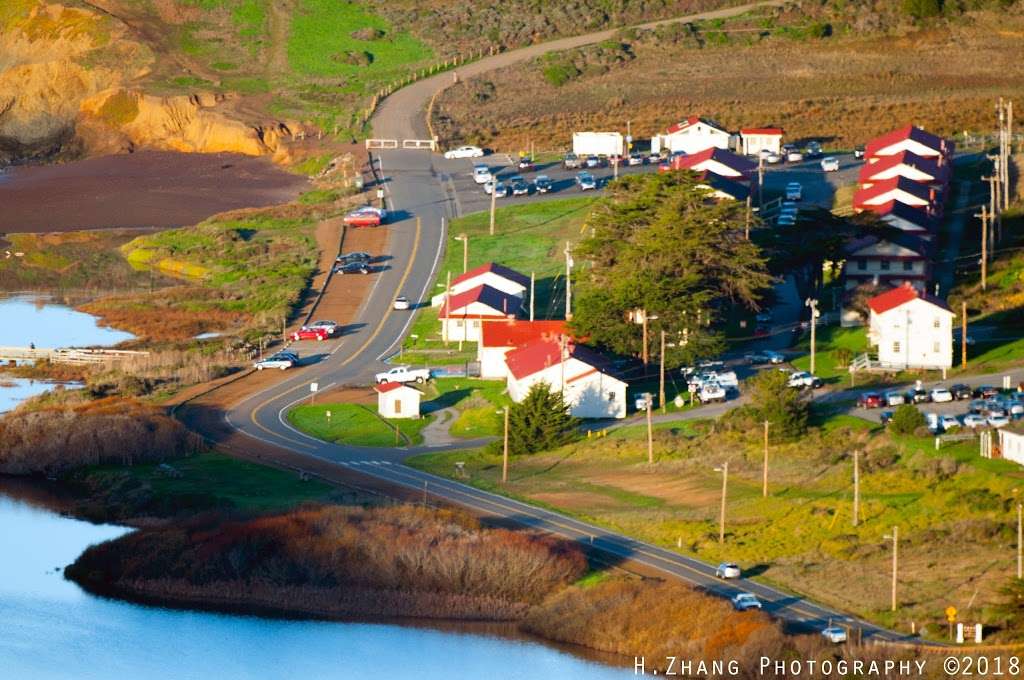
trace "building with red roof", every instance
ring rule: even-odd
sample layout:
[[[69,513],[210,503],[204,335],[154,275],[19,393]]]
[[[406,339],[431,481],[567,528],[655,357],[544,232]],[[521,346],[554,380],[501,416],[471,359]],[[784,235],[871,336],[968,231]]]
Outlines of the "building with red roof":
[[[712,120],[698,116],[692,116],[669,127],[665,134],[655,135],[651,141],[651,149],[654,154],[662,151],[691,154],[699,152],[709,148],[729,149],[732,141],[733,135],[724,127]]]
[[[414,387],[398,382],[387,382],[376,385],[374,389],[378,394],[378,414],[386,418],[420,418],[420,407],[422,392]]]
[[[893,229],[885,233],[865,236],[848,243],[845,248],[846,262],[844,269],[846,290],[852,290],[864,284],[878,286],[900,286],[908,282],[923,293],[931,274],[931,263],[932,245],[930,239]]]
[[[920,156],[910,151],[903,150],[893,155],[870,157],[861,168],[859,173],[858,182],[861,186],[866,188],[879,181],[902,177],[918,183],[932,186],[942,191],[947,187],[951,174],[951,163],[944,155],[930,157]]]
[[[894,201],[900,202],[912,207],[925,208],[931,209],[941,215],[942,193],[935,188],[915,182],[904,177],[894,177],[894,178],[878,181],[865,188],[860,188],[854,193],[853,206],[855,212],[860,212]]]
[[[739,134],[741,142],[740,147],[742,153],[749,156],[759,155],[762,151],[780,154],[782,145],[783,129],[778,127],[750,127],[741,129]]]
[[[523,299],[530,284],[530,278],[508,267],[493,262],[489,262],[471,269],[452,279],[450,289],[445,293],[441,293],[432,297],[432,306],[438,306],[442,304],[446,293],[453,296],[466,292],[481,285],[485,285],[508,294],[517,296]]]
[[[953,325],[956,316],[944,301],[905,283],[870,299],[867,304],[870,311],[869,332],[869,342],[878,348],[878,363],[882,368],[905,369],[949,369],[952,365],[953,349],[952,345]]]
[[[945,156],[947,161],[951,161],[955,150],[955,144],[951,141],[912,125],[908,125],[875,138],[865,146],[865,158],[869,159],[874,157],[895,155],[905,151],[909,151],[921,157],[932,157]]]
[[[934,209],[930,206],[917,207],[908,205],[899,201],[891,200],[885,203],[864,205],[864,212],[870,212],[878,216],[879,220],[893,227],[912,234],[928,237],[935,233],[938,223],[938,217]]]
[[[558,340],[567,333],[565,321],[559,320],[539,320],[533,321],[514,319],[508,319],[504,321],[485,323],[482,327],[482,336],[477,349],[477,358],[480,364],[481,377],[487,379],[504,379],[509,375],[505,359],[509,351],[539,339]]]
[[[563,336],[559,338],[542,338],[507,352],[505,359],[508,370],[507,383],[509,396],[518,404],[536,384],[544,383],[552,390],[561,391],[572,415],[583,418],[624,418],[626,414],[626,402],[627,384],[613,375],[610,360],[598,352]]]
[[[708,172],[727,179],[745,181],[751,180],[757,170],[757,165],[749,160],[728,150],[716,148],[709,148],[695,154],[678,156],[671,159],[670,170],[690,170],[700,173]]]
[[[484,284],[452,296],[443,302],[438,314],[442,327],[442,337],[448,341],[479,341],[481,336],[481,328],[484,323],[496,320],[504,320],[515,317],[522,305],[522,298]]]

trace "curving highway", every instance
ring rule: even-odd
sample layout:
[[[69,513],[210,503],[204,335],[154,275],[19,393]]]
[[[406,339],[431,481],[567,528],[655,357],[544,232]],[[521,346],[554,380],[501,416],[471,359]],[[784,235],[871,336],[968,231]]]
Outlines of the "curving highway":
[[[233,405],[225,416],[230,427],[270,445],[324,461],[394,484],[422,491],[477,512],[550,532],[592,546],[609,563],[629,561],[728,597],[739,591],[753,592],[764,602],[766,610],[796,628],[822,629],[829,620],[845,621],[862,629],[865,640],[900,641],[905,637],[763,584],[747,580],[721,582],[714,578],[714,566],[574,519],[403,466],[402,459],[421,450],[363,448],[331,444],[310,437],[292,428],[285,417],[289,409],[309,396],[309,383],[318,382],[320,391],[342,385],[367,384],[403,339],[413,318],[410,313],[393,311],[390,304],[398,294],[415,301],[428,300],[445,242],[445,223],[458,213],[448,176],[453,170],[468,170],[468,162],[447,162],[428,151],[382,151],[376,159],[394,221],[391,225],[389,268],[379,274],[356,319],[340,342],[331,344],[308,365],[289,372],[286,379]],[[375,136],[389,139],[426,138],[424,113],[431,97],[454,78],[446,73],[411,84],[382,102],[372,121]],[[460,77],[467,77],[537,56],[542,53],[600,41],[616,32],[612,30],[533,46],[487,58],[459,69]],[[673,21],[729,16],[771,1],[684,17]]]

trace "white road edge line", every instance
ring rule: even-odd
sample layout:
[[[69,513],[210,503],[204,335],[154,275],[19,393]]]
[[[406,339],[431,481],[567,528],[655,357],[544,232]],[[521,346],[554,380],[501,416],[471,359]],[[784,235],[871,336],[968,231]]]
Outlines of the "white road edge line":
[[[310,436],[298,430],[285,421],[284,414],[299,402],[304,401],[307,397],[304,395],[290,402],[280,409],[278,415],[279,422],[288,430],[319,445],[327,443],[322,440]],[[325,392],[336,383],[331,382],[323,388]]]

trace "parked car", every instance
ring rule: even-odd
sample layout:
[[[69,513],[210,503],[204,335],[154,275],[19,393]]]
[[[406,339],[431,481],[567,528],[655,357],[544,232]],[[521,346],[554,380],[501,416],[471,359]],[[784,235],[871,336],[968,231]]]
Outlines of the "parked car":
[[[803,153],[796,149],[792,149],[786,153],[786,161],[792,163],[802,162],[804,159]]]
[[[501,198],[506,197],[510,195],[510,188],[508,184],[499,180],[498,182],[494,183],[491,190],[496,197]]]
[[[811,141],[813,142],[809,142],[805,148],[805,155],[809,158],[813,158],[821,156],[823,152],[820,143],[815,141]]]
[[[393,305],[393,309],[401,311],[410,309],[410,303],[408,298],[404,296],[399,296],[394,299]]]
[[[908,403],[918,404],[919,403],[928,403],[930,399],[929,391],[922,389],[913,389],[906,392],[906,399]]]
[[[821,634],[825,639],[834,644],[839,644],[847,641],[847,633],[844,628],[837,626],[830,626],[822,630]]]
[[[525,179],[520,176],[516,176],[510,179],[512,194],[514,196],[524,196],[529,194],[529,183],[525,181]]]
[[[534,181],[534,185],[538,193],[548,193],[553,187],[553,183],[550,177],[546,175],[537,175]]]
[[[479,147],[468,145],[445,151],[444,156],[445,159],[476,158],[485,156],[484,150]]]
[[[602,167],[603,164],[601,158],[595,155],[591,155],[586,157],[584,164],[586,168],[597,168]]]
[[[727,397],[727,393],[724,387],[715,382],[709,381],[704,383],[698,388],[697,397],[701,403],[724,402]]]
[[[888,407],[897,406],[906,403],[905,395],[903,393],[896,391],[891,391],[886,393],[885,394],[885,402]]]
[[[580,191],[592,190],[596,190],[597,186],[597,182],[591,174],[586,172],[581,172],[576,177],[576,184]]]
[[[985,413],[987,409],[987,405],[985,399],[972,399],[968,405],[968,412],[970,413],[981,414]]]
[[[329,335],[333,335],[337,332],[338,326],[337,322],[326,320],[318,320],[307,326],[308,328],[315,329],[320,329],[324,331]]]
[[[777,365],[785,362],[785,356],[777,351],[768,350],[763,353],[768,357],[769,363]]]
[[[865,145],[857,145],[854,149],[853,154],[855,159],[860,159],[864,158],[865,154]]]
[[[734,563],[724,562],[716,568],[716,577],[720,579],[737,579],[741,577],[741,571],[738,565]]]
[[[378,384],[382,384],[390,382],[408,383],[410,382],[423,383],[429,380],[432,376],[429,369],[414,369],[408,366],[397,366],[387,371],[375,374],[375,379]]]
[[[954,396],[950,390],[942,387],[931,389],[929,396],[931,401],[937,403],[942,403],[954,401]]]
[[[254,368],[259,371],[266,369],[273,369],[286,370],[299,364],[299,358],[295,353],[282,351],[253,363]]]
[[[386,221],[387,213],[385,209],[369,206],[364,206],[348,213],[343,219],[345,224],[354,227],[378,227]]]
[[[769,358],[764,352],[751,352],[744,355],[743,359],[746,362],[753,365],[764,364],[769,363]]]
[[[483,184],[494,179],[490,168],[485,165],[474,165],[473,174],[474,181],[478,184]]]
[[[523,157],[519,159],[517,166],[520,171],[525,172],[531,172],[535,170],[535,165],[533,159],[530,157]]]
[[[973,396],[977,398],[990,399],[999,395],[999,389],[993,386],[984,385],[974,389]]]
[[[949,388],[949,389],[956,400],[960,400],[971,399],[973,395],[973,391],[968,385],[962,384],[955,384]]]
[[[802,185],[798,182],[790,182],[786,184],[785,193],[786,200],[797,201],[802,200]]]
[[[939,418],[939,425],[944,432],[947,432],[953,428],[957,428],[961,426],[959,419],[955,416],[951,415],[941,415]]]
[[[762,604],[754,594],[750,593],[740,593],[733,597],[731,601],[735,609],[739,611],[745,611],[751,609],[762,609]]]
[[[860,395],[857,400],[857,407],[866,409],[879,408],[888,402],[886,402],[881,394],[876,392],[869,392]]]
[[[1009,411],[1001,400],[986,400],[983,407],[982,413],[987,416],[1009,416]]]
[[[636,152],[632,152],[628,157],[627,162],[629,166],[639,166],[644,164],[644,158],[642,154]]]
[[[373,258],[369,253],[358,251],[356,252],[346,253],[336,257],[336,264],[343,265],[353,263],[369,263]]]
[[[829,156],[823,159],[820,164],[823,171],[826,172],[837,172],[840,168],[840,163],[838,158]]]
[[[343,265],[339,265],[334,268],[334,273],[342,275],[353,274],[361,274],[366,275],[370,274],[372,270],[366,263],[360,262],[353,262]]]
[[[997,428],[1003,427],[1009,424],[1010,420],[1008,416],[993,414],[988,416],[987,423],[990,427]]]
[[[963,416],[963,426],[973,429],[986,426],[987,422],[986,418],[979,414],[971,413]]]
[[[562,164],[563,168],[568,169],[577,169],[581,167],[580,160],[578,156],[574,153],[569,152],[563,157]]]
[[[316,329],[307,327],[303,327],[293,332],[288,336],[290,340],[294,341],[309,340],[322,341],[326,340],[329,335],[324,329]]]
[[[789,377],[789,386],[799,388],[817,388],[823,386],[823,382],[820,378],[805,371],[798,371],[793,373]]]
[[[765,162],[769,164],[775,164],[780,163],[782,159],[780,155],[774,152],[769,151],[763,155]]]

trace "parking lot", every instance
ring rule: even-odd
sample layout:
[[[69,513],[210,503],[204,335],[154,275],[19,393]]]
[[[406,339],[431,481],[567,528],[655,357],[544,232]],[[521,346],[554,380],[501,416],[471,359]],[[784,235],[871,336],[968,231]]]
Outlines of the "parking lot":
[[[533,171],[519,171],[516,166],[517,158],[503,154],[493,154],[477,159],[436,159],[436,166],[441,172],[441,177],[455,197],[458,213],[463,215],[490,209],[490,196],[484,192],[483,186],[475,182],[472,175],[474,164],[486,165],[501,182],[519,174],[531,185],[531,193],[527,196],[511,196],[497,198],[498,206],[516,205],[538,200],[561,199],[589,194],[576,188],[575,177],[582,170],[566,170],[557,162],[538,163]],[[783,163],[766,165],[765,184],[766,195],[782,194],[789,182],[800,182],[803,188],[802,205],[813,205],[828,209],[832,207],[836,188],[855,183],[861,163],[850,154],[828,154],[840,160],[840,171],[827,173],[821,171],[820,158],[809,159],[798,163]],[[586,169],[597,181],[597,194],[613,178],[612,167]],[[620,166],[619,174],[624,175],[657,171],[657,164],[647,162],[639,166]],[[547,175],[552,181],[552,188],[547,194],[537,194],[531,184],[537,175]]]

